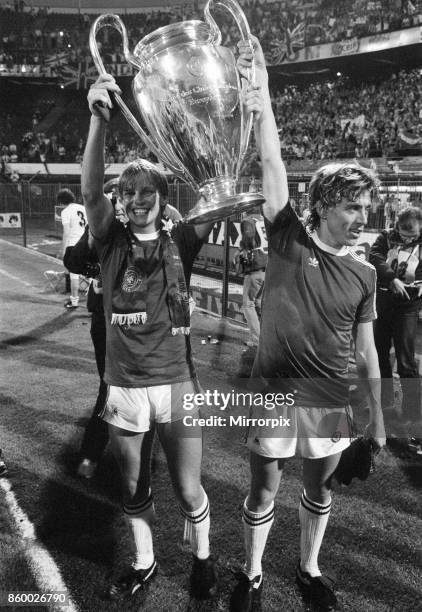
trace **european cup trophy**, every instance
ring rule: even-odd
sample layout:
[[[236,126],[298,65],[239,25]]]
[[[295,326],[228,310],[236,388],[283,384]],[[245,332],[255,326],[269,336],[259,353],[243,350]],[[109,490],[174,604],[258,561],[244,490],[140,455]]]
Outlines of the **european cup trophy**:
[[[101,27],[112,26],[122,35],[124,58],[138,70],[132,84],[133,94],[146,129],[142,128],[119,95],[115,95],[115,99],[130,125],[164,165],[191,186],[198,193],[199,203],[186,215],[186,220],[195,224],[217,220],[249,209],[262,203],[264,199],[260,193],[237,193],[239,173],[247,150],[253,117],[245,113],[241,99],[241,82],[234,55],[231,50],[221,45],[221,33],[210,11],[210,6],[222,6],[231,14],[238,26],[242,40],[250,40],[250,31],[245,15],[235,0],[209,0],[204,9],[205,21],[193,20],[168,25],[160,28],[143,38],[130,53],[126,29],[120,17],[110,14],[101,15],[92,26],[90,34],[90,49],[98,72],[104,75],[105,69],[97,47],[96,36]],[[254,78],[254,64],[248,77],[252,83]]]

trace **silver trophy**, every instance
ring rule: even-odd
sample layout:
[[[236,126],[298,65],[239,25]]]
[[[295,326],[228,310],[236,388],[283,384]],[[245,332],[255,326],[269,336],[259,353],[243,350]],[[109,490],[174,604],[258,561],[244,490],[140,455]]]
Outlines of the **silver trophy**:
[[[89,39],[91,51],[98,73],[106,73],[96,42],[97,33],[102,27],[111,26],[122,34],[125,59],[139,70],[132,83],[133,93],[146,130],[142,128],[119,95],[115,95],[116,101],[131,126],[162,163],[190,185],[198,194],[199,203],[186,216],[187,222],[198,223],[217,220],[249,209],[265,201],[261,193],[237,193],[239,172],[248,146],[253,117],[245,112],[241,99],[241,82],[234,55],[231,50],[221,45],[221,33],[210,12],[210,5],[222,6],[229,11],[238,25],[242,39],[250,41],[250,30],[245,15],[235,0],[209,0],[204,9],[205,21],[193,20],[173,24],[160,28],[143,38],[131,53],[128,48],[128,39],[126,29],[119,15],[107,14],[98,17],[92,26]],[[248,74],[250,83],[254,78],[254,63]]]

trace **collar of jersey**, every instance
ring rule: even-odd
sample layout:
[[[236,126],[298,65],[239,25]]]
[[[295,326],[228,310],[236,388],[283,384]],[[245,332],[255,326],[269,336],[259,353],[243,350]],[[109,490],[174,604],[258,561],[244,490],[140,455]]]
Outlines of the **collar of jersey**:
[[[159,237],[159,233],[160,232],[157,231],[150,233],[147,234],[135,233],[134,234],[138,241],[148,241],[155,240]]]
[[[309,232],[309,235],[315,243],[317,247],[326,252],[333,255],[340,256],[344,256],[348,254],[349,250],[348,246],[345,245],[338,249],[330,246],[320,240],[318,236],[316,231],[312,231],[314,232]]]

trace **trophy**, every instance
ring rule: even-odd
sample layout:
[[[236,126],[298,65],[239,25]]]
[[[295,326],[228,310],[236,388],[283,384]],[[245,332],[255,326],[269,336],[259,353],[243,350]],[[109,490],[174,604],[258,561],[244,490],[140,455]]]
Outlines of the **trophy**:
[[[218,220],[249,209],[262,203],[264,199],[261,194],[254,192],[237,193],[239,172],[247,149],[253,120],[252,114],[246,113],[241,100],[241,82],[234,55],[231,50],[221,45],[221,33],[209,9],[214,4],[228,10],[234,18],[243,40],[250,40],[250,30],[245,15],[235,0],[209,0],[204,9],[205,21],[191,20],[162,27],[144,37],[131,53],[128,48],[128,38],[125,26],[119,16],[111,14],[100,15],[92,25],[89,39],[91,51],[98,73],[106,73],[96,42],[97,33],[102,27],[110,26],[119,31],[123,40],[123,50],[126,61],[139,70],[132,82],[133,93],[145,130],[140,125],[119,95],[114,93],[114,98],[130,125],[164,165],[193,188],[198,196],[198,204],[190,210],[185,220],[192,223],[200,223]],[[254,62],[248,76],[251,83],[254,79]]]

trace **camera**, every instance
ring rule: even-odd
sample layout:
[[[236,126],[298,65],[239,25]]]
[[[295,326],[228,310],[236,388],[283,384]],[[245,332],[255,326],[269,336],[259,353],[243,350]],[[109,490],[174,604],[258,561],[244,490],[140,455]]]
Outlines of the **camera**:
[[[248,250],[250,251],[242,251],[240,254],[239,259],[241,264],[245,266],[250,265],[251,265],[253,259],[253,255],[252,251]]]
[[[410,300],[415,300],[418,298],[419,286],[421,285],[410,285],[405,287],[406,289],[406,291],[409,296]]]

